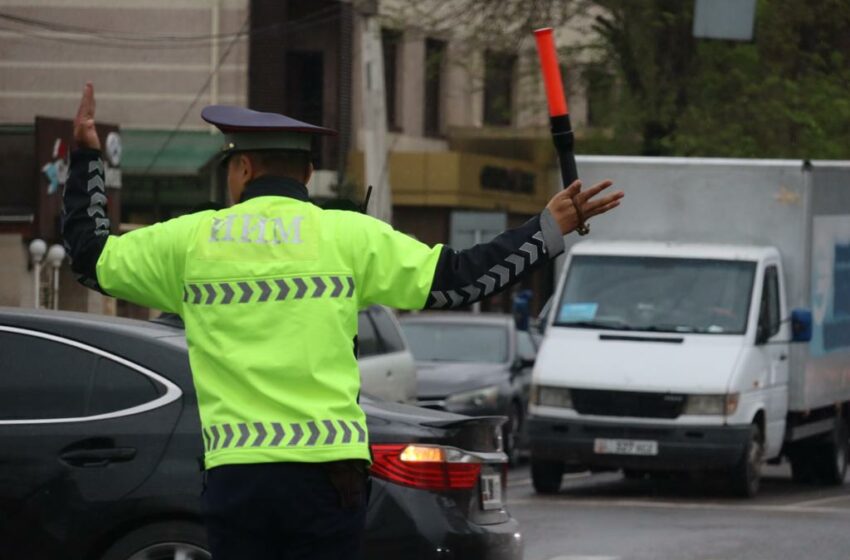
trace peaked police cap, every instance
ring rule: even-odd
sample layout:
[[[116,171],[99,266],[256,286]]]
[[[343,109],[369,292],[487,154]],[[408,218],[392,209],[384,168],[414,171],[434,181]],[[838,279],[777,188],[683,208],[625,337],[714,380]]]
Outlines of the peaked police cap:
[[[303,122],[281,114],[256,111],[236,106],[212,105],[204,108],[201,113],[202,119],[218,128],[225,136],[225,143],[221,150],[225,158],[234,152],[254,150],[284,150],[311,151],[312,136],[335,136],[337,131]]]

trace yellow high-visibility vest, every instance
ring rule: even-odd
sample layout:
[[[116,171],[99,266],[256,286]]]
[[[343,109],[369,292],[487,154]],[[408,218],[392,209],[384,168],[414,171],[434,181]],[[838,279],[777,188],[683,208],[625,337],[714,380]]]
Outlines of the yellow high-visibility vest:
[[[315,462],[370,458],[364,413],[356,402],[361,382],[352,344],[357,331],[357,310],[376,303],[408,310],[424,307],[442,247],[428,247],[373,218],[352,212],[323,210],[310,203],[279,196],[260,196],[223,210],[196,213],[109,238],[97,264],[97,280],[106,294],[183,316],[202,425],[206,466],[286,461]]]

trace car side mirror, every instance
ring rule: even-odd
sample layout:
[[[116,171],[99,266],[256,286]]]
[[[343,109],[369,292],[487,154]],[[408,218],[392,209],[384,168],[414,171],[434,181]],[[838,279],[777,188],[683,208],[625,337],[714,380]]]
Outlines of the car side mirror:
[[[812,314],[810,310],[806,309],[793,309],[791,315],[792,337],[792,342],[810,342],[812,337],[813,323]]]

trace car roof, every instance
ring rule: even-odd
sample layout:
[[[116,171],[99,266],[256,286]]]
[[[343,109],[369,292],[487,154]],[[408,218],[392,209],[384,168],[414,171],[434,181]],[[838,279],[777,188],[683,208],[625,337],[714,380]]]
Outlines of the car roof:
[[[141,320],[89,313],[23,308],[0,307],[0,325],[33,327],[79,326],[105,330],[116,331],[135,336],[161,339],[178,335],[182,336],[182,330],[168,325]]]
[[[475,324],[505,326],[509,326],[513,323],[514,319],[511,315],[502,313],[483,313],[461,312],[422,312],[420,313],[401,315],[398,320],[403,323],[442,323]]]

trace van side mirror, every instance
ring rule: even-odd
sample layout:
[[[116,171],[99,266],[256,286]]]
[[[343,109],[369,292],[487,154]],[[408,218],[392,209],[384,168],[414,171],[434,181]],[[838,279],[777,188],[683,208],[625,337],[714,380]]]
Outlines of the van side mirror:
[[[518,356],[515,361],[512,369],[515,371],[520,371],[526,368],[530,368],[534,366],[535,362],[535,358],[526,357]]]
[[[813,323],[812,314],[810,310],[804,309],[793,309],[791,315],[792,337],[792,342],[810,342],[812,337]]]

